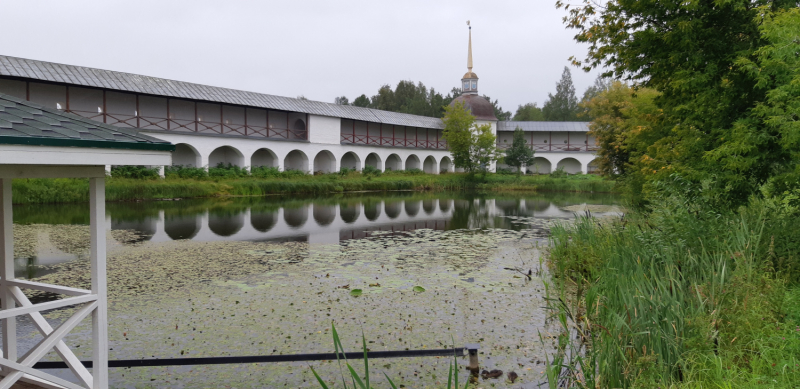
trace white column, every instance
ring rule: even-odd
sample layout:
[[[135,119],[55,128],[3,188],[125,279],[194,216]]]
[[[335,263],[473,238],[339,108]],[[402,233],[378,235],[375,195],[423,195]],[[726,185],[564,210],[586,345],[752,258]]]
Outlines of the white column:
[[[581,162],[581,171],[583,175],[588,174],[588,162],[586,163]]]
[[[105,174],[108,176],[112,175],[111,174],[111,165],[105,165]]]
[[[12,198],[12,178],[1,178],[0,183],[0,230],[0,243],[2,246],[2,257],[3,265],[0,271],[0,277],[3,281],[15,279],[14,266],[13,229]],[[16,322],[16,317],[2,319],[3,343],[3,357],[12,361],[17,361]],[[15,308],[15,301],[11,293],[4,286],[2,289],[2,304],[1,308],[4,310]]]
[[[91,232],[90,245],[92,294],[97,295],[97,308],[92,312],[93,342],[93,365],[92,372],[94,380],[93,388],[108,388],[108,339],[107,316],[107,288],[106,265],[106,244],[105,215],[105,185],[104,178],[90,178],[90,228]]]
[[[165,166],[161,165],[163,166],[157,166],[158,170],[158,173],[161,178],[165,178]]]

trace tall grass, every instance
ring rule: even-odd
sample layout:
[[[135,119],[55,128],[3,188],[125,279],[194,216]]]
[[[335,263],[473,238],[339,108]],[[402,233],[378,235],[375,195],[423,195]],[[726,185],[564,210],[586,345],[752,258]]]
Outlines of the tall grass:
[[[796,312],[800,311],[796,265],[800,248],[800,230],[783,228],[798,215],[787,213],[766,200],[755,200],[747,208],[723,213],[710,211],[706,206],[674,196],[665,199],[651,212],[630,214],[620,221],[605,223],[585,214],[574,225],[557,227],[552,230],[551,262],[560,296],[552,301],[567,335],[561,354],[574,358],[557,364],[570,387],[795,387],[800,380],[800,328]]]
[[[222,166],[205,175],[200,175],[195,169],[175,167],[168,171],[166,179],[139,179],[112,177],[108,179],[106,187],[106,199],[112,201],[237,196],[260,196],[282,194],[310,194],[315,195],[339,192],[421,190],[436,191],[474,189],[479,190],[601,192],[610,192],[614,190],[616,183],[593,176],[574,176],[556,179],[545,176],[515,176],[492,174],[472,177],[464,174],[448,174],[438,175],[426,174],[420,171],[403,171],[382,173],[345,171],[332,174],[310,175],[297,172],[278,172],[272,168],[255,168],[251,175],[245,176],[242,171]],[[88,202],[88,179],[20,179],[13,182],[13,201],[18,204],[35,204],[81,202]]]

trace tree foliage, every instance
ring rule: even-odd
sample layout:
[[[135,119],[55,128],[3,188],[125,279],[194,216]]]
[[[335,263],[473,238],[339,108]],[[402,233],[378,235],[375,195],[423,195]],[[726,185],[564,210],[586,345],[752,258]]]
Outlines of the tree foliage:
[[[542,109],[545,121],[576,121],[578,112],[578,101],[575,92],[575,88],[573,84],[569,68],[565,67],[561,77],[556,86],[556,95],[548,93],[548,99],[544,104]]]
[[[512,120],[517,121],[544,121],[544,115],[541,108],[539,107],[537,103],[530,103],[523,105],[519,105],[514,115]]]
[[[631,167],[632,161],[636,161],[644,155],[643,151],[655,140],[653,136],[653,127],[657,124],[660,117],[660,111],[654,102],[659,93],[652,89],[644,88],[636,91],[621,82],[617,81],[610,84],[608,88],[586,101],[582,102],[581,106],[591,120],[590,126],[590,135],[594,137],[599,149],[598,153],[600,173],[607,176],[625,176]]]
[[[394,89],[387,84],[380,87],[377,94],[369,97],[365,94],[360,95],[350,105],[403,113],[440,118],[445,114],[444,107],[449,105],[453,100],[462,94],[462,90],[458,88],[452,88],[451,92],[446,95],[442,95],[433,88],[428,88],[421,82],[415,84],[413,81],[400,81]],[[482,96],[493,105],[495,116],[500,120],[509,120],[512,112],[504,111],[497,100],[493,100],[487,95]],[[349,101],[346,96],[336,97],[334,103],[342,105],[348,105]]]
[[[689,2],[677,0],[610,0],[601,7],[591,0],[584,0],[576,7],[559,2],[558,6],[568,8],[567,26],[577,30],[576,41],[589,44],[587,58],[572,61],[585,69],[605,67],[608,75],[634,82],[638,86],[653,88],[661,94],[654,101],[662,113],[652,128],[653,143],[641,152],[635,172],[644,192],[657,191],[660,184],[677,175],[713,200],[731,206],[740,204],[767,184],[795,182],[798,174],[796,149],[798,108],[798,60],[800,25],[796,0],[738,0]]]
[[[490,165],[498,160],[499,156],[496,143],[496,138],[489,124],[476,125],[475,118],[469,111],[462,102],[457,102],[453,105],[445,107],[443,138],[448,142],[450,152],[453,158],[453,162],[456,168],[462,168],[471,175],[479,170],[486,171]]]
[[[505,164],[517,168],[517,175],[521,174],[523,165],[528,166],[532,165],[534,162],[534,151],[526,143],[524,132],[521,128],[517,127],[513,134],[512,146],[506,150],[503,160]]]

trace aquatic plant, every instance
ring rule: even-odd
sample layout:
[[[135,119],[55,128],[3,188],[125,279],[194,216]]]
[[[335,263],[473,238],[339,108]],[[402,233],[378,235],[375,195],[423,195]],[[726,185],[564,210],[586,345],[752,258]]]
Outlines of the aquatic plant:
[[[736,211],[714,212],[705,204],[677,196],[668,196],[649,212],[634,212],[615,222],[600,222],[587,213],[570,226],[553,227],[552,233],[551,264],[555,272],[558,295],[550,305],[560,319],[565,340],[559,343],[563,360],[556,359],[553,378],[570,387],[787,387],[794,387],[800,380],[800,329],[797,315],[800,305],[794,297],[799,291],[797,264],[800,232],[787,226],[797,215],[782,213],[765,201],[753,200],[749,206]]]
[[[364,365],[364,378],[363,382],[359,375],[351,365],[347,361],[343,347],[334,323],[332,323],[331,327],[337,361],[339,365],[343,388],[347,389],[348,385],[341,364],[344,359],[353,389],[371,389],[370,381],[368,351],[366,344],[366,339],[362,331],[362,345]],[[457,389],[459,386],[458,361],[455,350],[453,360],[449,367],[447,389]],[[325,389],[329,389],[329,387],[320,376],[313,367],[309,366],[313,374],[317,380],[321,388]],[[392,389],[398,389],[398,387],[385,372],[384,375]],[[464,384],[464,389],[468,388],[469,380]]]

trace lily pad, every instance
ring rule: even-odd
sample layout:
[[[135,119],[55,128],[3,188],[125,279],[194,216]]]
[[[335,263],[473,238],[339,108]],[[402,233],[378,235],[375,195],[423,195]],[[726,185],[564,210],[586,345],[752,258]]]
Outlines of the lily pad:
[[[357,297],[362,295],[362,289],[354,289],[350,291],[350,295],[354,297]]]
[[[418,293],[425,292],[426,290],[426,289],[420,286],[414,286],[413,289],[413,291]]]

